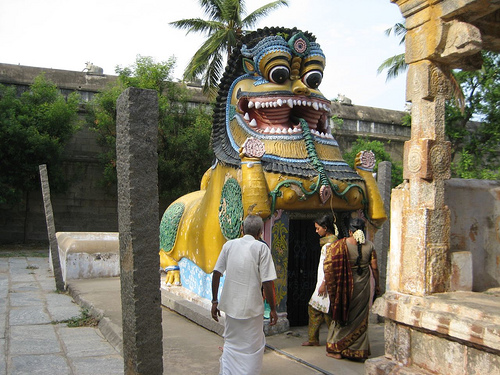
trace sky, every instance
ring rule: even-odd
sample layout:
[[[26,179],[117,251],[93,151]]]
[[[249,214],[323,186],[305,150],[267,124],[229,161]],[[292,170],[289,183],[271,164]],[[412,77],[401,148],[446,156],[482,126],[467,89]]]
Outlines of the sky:
[[[78,71],[82,71],[87,61],[103,68],[105,74],[115,74],[116,66],[127,67],[134,63],[137,55],[150,56],[157,62],[167,61],[172,55],[177,59],[173,76],[179,80],[187,64],[204,40],[204,36],[200,34],[188,34],[183,30],[175,29],[169,22],[190,18],[206,18],[199,5],[199,0],[88,0],[84,1],[66,0],[0,0],[0,63]],[[351,99],[353,104],[404,111],[406,74],[387,82],[385,72],[377,75],[377,68],[386,58],[404,52],[404,48],[394,36],[387,37],[383,31],[404,20],[397,6],[388,0],[289,0],[289,6],[278,8],[257,24],[256,28],[271,26],[295,27],[314,34],[326,57],[327,64],[320,90],[330,100],[341,94]],[[246,0],[247,14],[272,0]]]

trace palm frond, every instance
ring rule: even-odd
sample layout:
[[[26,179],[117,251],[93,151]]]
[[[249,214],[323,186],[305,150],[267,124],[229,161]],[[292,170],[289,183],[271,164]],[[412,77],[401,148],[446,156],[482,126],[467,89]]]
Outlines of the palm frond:
[[[262,18],[268,15],[270,12],[275,10],[282,6],[288,6],[289,5],[287,0],[278,0],[267,4],[257,9],[246,16],[242,21],[242,25],[247,28],[253,28],[257,22]]]
[[[238,29],[236,28],[241,28],[241,19],[242,15],[246,13],[245,4],[244,0],[224,0],[221,8],[222,10],[222,14],[221,18],[225,20],[225,22],[229,28]]]
[[[225,27],[219,22],[215,21],[209,21],[198,18],[193,19],[185,19],[177,21],[170,22],[169,24],[179,29],[187,29],[186,35],[192,32],[206,33],[209,34],[218,30]]]
[[[403,53],[388,58],[378,67],[377,72],[379,74],[386,70],[387,72],[386,82],[390,80],[395,78],[401,74],[403,74],[409,68],[405,61],[405,54]]]
[[[210,61],[206,67],[206,71],[202,81],[203,85],[202,91],[212,100],[217,96],[218,89],[218,85],[220,80],[219,72],[221,72],[223,68],[223,62],[222,51],[218,51],[218,52],[212,55]]]
[[[462,88],[456,77],[451,70],[447,72],[445,70],[445,74],[448,79],[449,82],[451,87],[451,93],[456,106],[459,108],[462,115],[465,113],[465,108],[466,102]]]
[[[204,12],[210,19],[215,20],[219,20],[223,19],[222,14],[223,13],[222,9],[222,5],[224,2],[224,0],[199,0],[199,3]]]
[[[205,41],[192,58],[185,70],[184,75],[184,79],[189,80],[193,80],[199,77],[207,68],[207,62],[215,59],[211,57],[213,54],[216,60],[218,57],[221,61],[219,66],[222,66],[222,52],[225,51],[225,46],[226,30],[219,30]],[[212,81],[220,79],[221,73],[218,73],[215,78],[211,78]],[[213,66],[217,65],[216,63],[212,63]]]
[[[407,31],[405,23],[404,22],[402,23],[397,23],[393,26],[385,30],[384,32],[386,36],[390,36],[392,32],[396,36],[402,37],[401,38],[399,42],[400,45],[404,43]]]

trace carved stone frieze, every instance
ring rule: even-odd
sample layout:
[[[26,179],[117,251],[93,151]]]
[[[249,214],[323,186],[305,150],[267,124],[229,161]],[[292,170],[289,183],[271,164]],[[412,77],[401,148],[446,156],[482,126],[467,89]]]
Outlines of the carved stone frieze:
[[[430,139],[418,139],[405,142],[404,175],[402,176],[406,179],[418,178],[428,180],[435,179],[449,179],[451,176],[450,170],[451,156],[451,146],[450,142],[440,142]]]

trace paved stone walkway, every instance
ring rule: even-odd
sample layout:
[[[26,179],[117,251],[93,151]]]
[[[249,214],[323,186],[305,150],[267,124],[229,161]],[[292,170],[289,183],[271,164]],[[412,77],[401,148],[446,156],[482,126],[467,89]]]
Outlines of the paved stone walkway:
[[[119,278],[86,279],[74,280],[69,285],[72,295],[55,292],[55,281],[47,257],[16,256],[18,257],[0,257],[0,375],[40,374],[45,375],[108,375],[123,374],[123,358],[119,351],[122,345],[121,330],[121,303]],[[163,346],[164,374],[195,375],[217,374],[219,369],[220,349],[223,343],[222,337],[185,317],[178,311],[163,307]],[[262,375],[323,375],[365,375],[365,364],[346,360],[335,360],[325,356],[325,346],[304,348],[300,345],[307,338],[307,327],[294,327],[288,332],[267,337],[268,347],[264,355]],[[65,321],[82,316],[82,306],[89,308],[95,316],[101,317],[99,327],[69,327]],[[372,357],[384,355],[383,325],[373,324],[369,326]],[[200,307],[183,300],[183,310],[198,311]],[[324,341],[326,334],[326,326],[319,337]],[[168,296],[162,295],[162,300]]]
[[[0,258],[0,375],[41,374],[60,375],[87,375],[104,374],[108,375],[123,374],[123,358],[105,339],[97,327],[78,327],[72,328],[63,322],[82,315],[82,310],[67,293],[56,293],[54,278],[49,268],[47,258],[25,257],[12,257],[10,258]]]

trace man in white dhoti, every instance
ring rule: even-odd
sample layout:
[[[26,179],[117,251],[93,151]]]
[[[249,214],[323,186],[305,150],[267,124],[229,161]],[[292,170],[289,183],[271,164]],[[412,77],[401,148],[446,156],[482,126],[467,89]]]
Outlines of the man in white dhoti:
[[[265,346],[265,338],[263,330],[263,319],[264,307],[262,289],[271,308],[270,319],[270,325],[275,325],[278,319],[274,299],[273,280],[277,279],[274,265],[269,247],[263,242],[259,240],[263,230],[263,221],[261,217],[256,215],[248,215],[243,222],[243,237],[225,242],[214,268],[212,283],[212,307],[211,312],[213,319],[217,321],[221,311],[225,311],[225,324],[223,353],[220,359],[220,375],[249,375],[260,374]],[[218,294],[220,279],[225,271],[226,275],[219,303]]]

